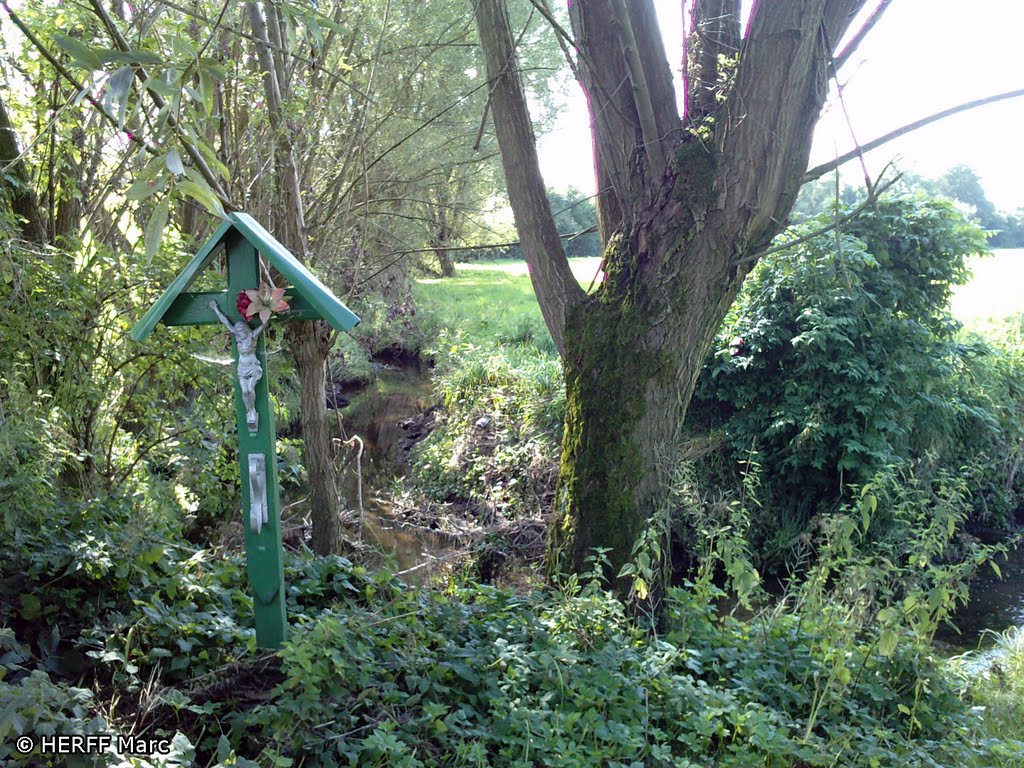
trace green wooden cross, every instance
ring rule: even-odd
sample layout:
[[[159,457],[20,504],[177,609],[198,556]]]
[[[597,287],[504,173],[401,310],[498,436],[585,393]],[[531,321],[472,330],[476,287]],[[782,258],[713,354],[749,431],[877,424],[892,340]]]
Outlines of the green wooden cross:
[[[232,213],[130,332],[137,342],[146,338],[160,321],[166,325],[196,325],[221,323],[209,302],[213,301],[232,324],[242,319],[236,310],[236,298],[242,290],[255,289],[260,283],[260,253],[291,285],[284,295],[291,308],[281,317],[286,320],[324,319],[337,330],[350,330],[360,320],[274,237],[246,213]],[[286,636],[286,622],[275,426],[269,398],[265,338],[261,333],[255,342],[255,355],[264,373],[256,383],[254,404],[258,420],[255,429],[251,429],[240,383],[236,375],[236,403],[247,570],[253,596],[257,645],[266,648],[279,648]],[[228,272],[226,292],[186,292],[198,276],[218,255],[223,244]],[[234,346],[237,371],[238,351],[237,340]]]

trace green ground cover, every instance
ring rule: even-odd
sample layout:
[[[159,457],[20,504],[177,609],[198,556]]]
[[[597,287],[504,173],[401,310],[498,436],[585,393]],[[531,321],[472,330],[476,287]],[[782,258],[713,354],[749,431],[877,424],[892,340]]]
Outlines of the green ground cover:
[[[446,340],[458,336],[465,342],[488,346],[531,343],[543,352],[554,355],[555,351],[544,323],[531,286],[526,263],[522,261],[503,260],[458,264],[456,277],[445,279],[419,279],[413,290],[417,304],[428,318],[427,324],[435,332],[444,332]],[[600,258],[586,257],[569,260],[573,271],[582,286],[588,288],[598,272]]]

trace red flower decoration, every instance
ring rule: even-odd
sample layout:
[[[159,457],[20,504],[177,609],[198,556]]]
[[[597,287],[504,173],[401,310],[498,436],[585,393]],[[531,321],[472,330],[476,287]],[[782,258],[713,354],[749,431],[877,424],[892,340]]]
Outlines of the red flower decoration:
[[[262,281],[257,289],[248,289],[244,291],[249,301],[243,315],[246,319],[258,315],[263,323],[267,322],[272,314],[290,310],[290,305],[283,299],[285,288],[274,288]]]
[[[236,307],[239,314],[244,317],[247,317],[246,311],[252,302],[246,291],[243,290],[238,293],[236,300]]]

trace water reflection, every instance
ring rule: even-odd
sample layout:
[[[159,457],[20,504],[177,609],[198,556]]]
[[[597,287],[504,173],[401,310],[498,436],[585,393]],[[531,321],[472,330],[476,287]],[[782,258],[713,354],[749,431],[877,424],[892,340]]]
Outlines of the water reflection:
[[[1024,547],[1021,547],[996,560],[1002,574],[1002,579],[987,565],[971,583],[970,602],[956,613],[952,618],[960,633],[946,627],[941,628],[935,637],[939,641],[960,650],[973,650],[993,644],[993,637],[984,635],[987,629],[998,634],[1012,627],[1024,626]]]
[[[363,502],[363,528],[352,532],[368,544],[378,546],[391,554],[403,579],[413,583],[422,582],[429,573],[427,566],[450,550],[450,543],[441,536],[426,530],[405,526],[393,518],[391,504],[387,501],[388,487],[407,473],[410,430],[402,423],[421,414],[434,404],[431,379],[414,368],[389,368],[381,368],[374,382],[362,391],[345,395],[352,401],[342,412],[342,424],[337,437],[346,440],[357,434],[364,444],[362,458],[357,463],[353,447],[353,460],[342,473],[340,479],[345,497],[351,507],[355,507],[361,491]]]

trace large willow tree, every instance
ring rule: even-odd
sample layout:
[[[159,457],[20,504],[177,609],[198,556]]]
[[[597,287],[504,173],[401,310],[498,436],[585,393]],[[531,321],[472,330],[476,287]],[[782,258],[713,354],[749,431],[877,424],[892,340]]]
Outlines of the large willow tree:
[[[563,356],[567,394],[567,412],[555,514],[551,529],[550,559],[553,569],[578,571],[594,548],[608,548],[612,575],[617,575],[649,521],[666,506],[672,459],[697,376],[717,329],[751,267],[785,223],[806,172],[813,130],[827,95],[836,49],[865,0],[763,0],[755,2],[744,31],[741,26],[741,0],[697,0],[689,5],[684,104],[678,103],[651,0],[574,0],[570,3],[571,33],[564,33],[590,108],[606,279],[596,292],[586,296],[569,273],[563,252],[552,236],[536,186],[539,173],[503,0],[476,0],[476,18],[489,76],[495,82],[491,101],[511,199],[541,309]]]

